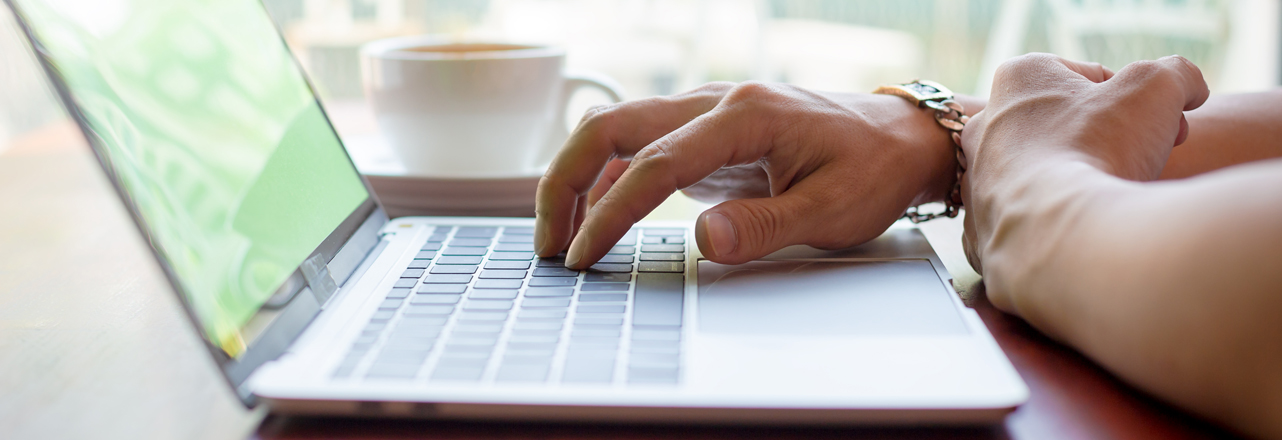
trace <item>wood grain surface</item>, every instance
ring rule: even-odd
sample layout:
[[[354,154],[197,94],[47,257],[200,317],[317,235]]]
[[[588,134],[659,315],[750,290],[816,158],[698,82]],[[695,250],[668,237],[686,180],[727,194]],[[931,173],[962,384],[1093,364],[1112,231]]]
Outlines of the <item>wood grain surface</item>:
[[[232,395],[187,322],[140,237],[76,131],[64,123],[24,137],[0,155],[0,354],[0,439],[116,438],[217,439],[253,437],[266,439],[377,438],[645,439],[658,438],[848,438],[1117,439],[1150,438],[1188,439],[1229,437],[1227,433],[1156,401],[1123,384],[1075,352],[1048,339],[1018,319],[991,308],[978,277],[967,265],[959,246],[960,220],[931,222],[922,228],[947,265],[964,300],[975,307],[1032,390],[1032,399],[998,425],[978,428],[822,429],[503,423],[472,423],[266,416],[265,410],[247,411]]]

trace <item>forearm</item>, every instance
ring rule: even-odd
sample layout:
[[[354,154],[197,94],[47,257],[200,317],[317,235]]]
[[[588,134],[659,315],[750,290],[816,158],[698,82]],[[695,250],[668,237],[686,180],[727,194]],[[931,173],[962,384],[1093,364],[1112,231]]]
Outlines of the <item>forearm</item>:
[[[1068,166],[1010,167],[1002,197],[988,199],[977,214],[995,229],[988,245],[982,249],[984,279],[995,305],[1024,317],[1043,332],[1075,347],[1132,384],[1173,403],[1256,436],[1282,437],[1282,344],[1282,321],[1275,316],[1282,307],[1282,230],[1277,227],[1282,208],[1282,160],[1274,160],[1176,182],[1142,184],[1118,179],[1080,163]]]
[[[1183,178],[1237,164],[1282,156],[1282,95],[1282,89],[1267,92],[1212,96],[1201,108],[1185,113],[1189,126],[1189,136],[1186,142],[1173,150],[1161,175],[1162,179]]]

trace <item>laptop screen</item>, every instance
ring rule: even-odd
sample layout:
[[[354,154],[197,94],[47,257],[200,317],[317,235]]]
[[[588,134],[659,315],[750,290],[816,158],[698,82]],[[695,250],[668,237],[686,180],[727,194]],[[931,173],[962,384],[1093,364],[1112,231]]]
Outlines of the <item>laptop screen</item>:
[[[233,358],[245,351],[251,320],[273,293],[320,244],[370,196],[279,35],[258,0],[11,0],[42,47],[42,56],[57,76],[103,162],[129,200],[158,254],[165,261],[206,337]]]

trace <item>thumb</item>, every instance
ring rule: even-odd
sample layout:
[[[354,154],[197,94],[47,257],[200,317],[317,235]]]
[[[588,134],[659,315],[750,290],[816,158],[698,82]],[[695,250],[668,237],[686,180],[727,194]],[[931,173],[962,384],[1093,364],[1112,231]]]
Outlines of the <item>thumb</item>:
[[[741,199],[724,202],[705,211],[696,222],[695,238],[704,257],[715,262],[725,264],[738,264],[756,259],[790,245],[799,244],[795,237],[796,231],[808,229],[803,223],[815,213],[814,207],[802,197],[786,193],[779,196],[763,198]]]

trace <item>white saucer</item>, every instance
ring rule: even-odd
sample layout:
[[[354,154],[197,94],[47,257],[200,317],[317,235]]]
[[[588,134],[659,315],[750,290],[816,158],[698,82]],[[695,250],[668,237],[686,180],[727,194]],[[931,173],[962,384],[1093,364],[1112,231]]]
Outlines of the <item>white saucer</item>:
[[[480,216],[533,217],[537,187],[542,172],[513,176],[463,178],[409,175],[393,151],[376,135],[345,137],[344,143],[357,168],[367,178],[390,217],[413,216]]]

